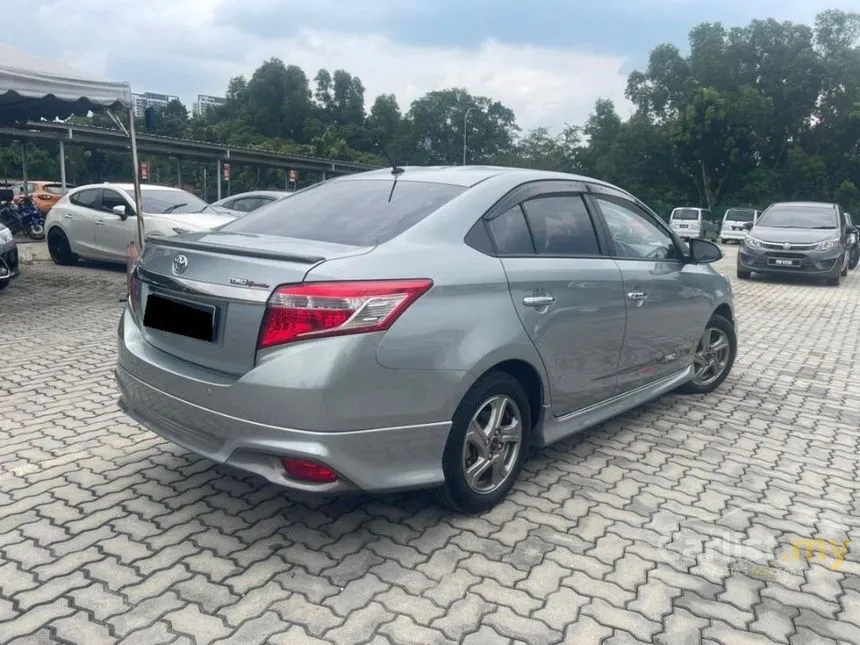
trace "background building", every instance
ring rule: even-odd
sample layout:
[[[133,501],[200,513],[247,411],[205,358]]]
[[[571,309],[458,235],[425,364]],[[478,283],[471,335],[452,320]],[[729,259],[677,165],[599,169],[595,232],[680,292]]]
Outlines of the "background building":
[[[226,103],[226,98],[217,96],[205,95],[199,94],[193,109],[194,114],[197,115],[204,116],[208,110],[214,107],[221,106]]]
[[[132,95],[135,115],[142,118],[147,107],[164,107],[173,100],[179,100],[179,96],[148,92]]]

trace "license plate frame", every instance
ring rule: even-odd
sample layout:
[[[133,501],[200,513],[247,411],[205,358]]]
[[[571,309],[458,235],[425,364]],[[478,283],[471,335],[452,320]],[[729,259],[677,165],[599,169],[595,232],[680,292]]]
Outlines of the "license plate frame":
[[[800,267],[800,260],[793,258],[768,258],[768,265],[789,268],[796,268]]]
[[[156,293],[150,293],[147,297],[144,311],[143,322],[144,326],[149,329],[207,343],[214,343],[216,339],[217,310],[216,306],[166,296]]]

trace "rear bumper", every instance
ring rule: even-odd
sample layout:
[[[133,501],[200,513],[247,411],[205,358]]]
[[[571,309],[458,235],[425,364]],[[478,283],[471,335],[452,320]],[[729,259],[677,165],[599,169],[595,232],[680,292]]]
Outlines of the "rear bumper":
[[[353,490],[380,492],[437,486],[443,482],[442,455],[451,422],[335,433],[312,432],[264,425],[232,417],[183,401],[137,379],[118,366],[115,375],[122,394],[118,405],[127,415],[162,438],[215,462],[258,475],[277,485],[308,492],[329,493]],[[311,484],[289,479],[279,459],[283,456],[302,457],[320,462],[338,472],[338,481],[325,484]]]
[[[718,236],[722,239],[729,240],[743,240],[747,234],[747,230],[721,230]]]
[[[264,477],[274,484],[298,490],[324,493],[352,490],[379,492],[432,487],[443,484],[442,458],[451,425],[448,398],[456,388],[468,386],[460,373],[405,371],[367,365],[365,379],[349,381],[347,392],[344,385],[324,378],[330,366],[324,361],[286,364],[293,377],[282,368],[255,369],[236,381],[203,380],[199,368],[175,359],[146,344],[127,310],[119,330],[119,360],[114,373],[121,393],[119,405],[128,416],[165,439],[213,461]],[[286,456],[312,459],[338,472],[338,481],[330,484],[309,484],[288,478],[279,459]],[[344,428],[344,411],[355,411],[355,404],[365,411],[365,422],[352,415],[352,428]],[[316,407],[309,403],[317,396],[324,396],[328,405]],[[399,414],[399,409],[408,403],[416,416]],[[363,342],[357,337],[344,337],[343,342]],[[412,392],[408,402],[401,400],[406,391]],[[380,386],[380,378],[389,378],[389,384]],[[275,388],[277,407],[270,403]],[[386,417],[390,423],[371,425]],[[277,373],[277,382],[266,378]]]

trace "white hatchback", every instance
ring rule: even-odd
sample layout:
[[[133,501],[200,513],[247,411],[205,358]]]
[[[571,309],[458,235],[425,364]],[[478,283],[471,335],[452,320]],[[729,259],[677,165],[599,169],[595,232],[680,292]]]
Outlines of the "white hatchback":
[[[133,184],[105,183],[78,187],[62,197],[49,212],[45,224],[49,251],[54,262],[62,265],[75,263],[79,258],[125,263],[129,244],[138,236]],[[209,230],[232,221],[235,217],[218,212],[201,199],[184,190],[158,185],[141,185],[146,236],[169,236],[189,232]]]

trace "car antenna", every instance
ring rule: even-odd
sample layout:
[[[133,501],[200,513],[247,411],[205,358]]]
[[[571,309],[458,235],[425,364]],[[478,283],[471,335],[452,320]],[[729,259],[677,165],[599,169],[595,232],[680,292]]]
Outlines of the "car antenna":
[[[403,168],[398,166],[392,159],[381,142],[377,136],[376,140],[376,144],[381,151],[383,155],[389,163],[392,168],[391,172],[396,178],[396,176],[406,171]]]
[[[386,159],[392,167],[391,173],[394,178],[389,196],[388,202],[390,203],[397,183],[397,179],[399,175],[405,172],[403,168],[398,166],[392,159],[377,136],[376,141],[377,145]]]

